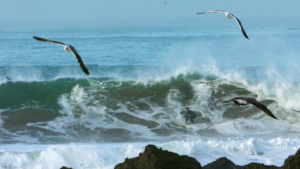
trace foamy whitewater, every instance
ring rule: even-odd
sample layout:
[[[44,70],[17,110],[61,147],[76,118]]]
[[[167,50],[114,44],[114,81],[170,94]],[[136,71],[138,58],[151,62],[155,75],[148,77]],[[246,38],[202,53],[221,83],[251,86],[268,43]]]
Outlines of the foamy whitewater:
[[[300,29],[292,25],[272,26],[261,26],[257,23],[252,25],[243,22],[250,40],[245,39],[234,23],[225,27],[204,26],[200,21],[198,26],[191,26],[113,27],[77,27],[25,28],[21,30],[3,29],[0,42],[0,168],[26,168],[30,169],[70,167],[75,168],[111,169],[127,157],[132,158],[142,152],[147,144],[154,144],[163,149],[196,158],[203,166],[220,157],[227,157],[237,164],[244,165],[253,162],[281,166],[286,158],[296,152],[300,147],[300,114],[290,109],[300,109],[299,52],[299,41]],[[72,53],[66,53],[60,45],[38,42],[31,37],[38,36],[70,44],[77,48],[90,72],[90,76],[85,76]],[[254,97],[268,107],[279,120],[271,118],[254,106],[238,106],[232,103],[225,104],[221,102],[237,96]],[[188,107],[196,113],[195,125],[183,126],[184,107]],[[6,81],[7,75],[12,81]]]

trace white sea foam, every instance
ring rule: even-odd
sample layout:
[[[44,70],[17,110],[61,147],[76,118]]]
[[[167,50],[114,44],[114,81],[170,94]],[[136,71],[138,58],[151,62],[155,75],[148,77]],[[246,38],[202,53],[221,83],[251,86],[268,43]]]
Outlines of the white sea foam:
[[[215,80],[209,80],[205,77],[198,80],[189,80],[193,91],[193,99],[188,102],[184,105],[180,100],[184,97],[184,93],[174,86],[168,92],[165,98],[165,106],[160,106],[152,103],[149,97],[141,98],[137,100],[129,100],[125,102],[117,99],[113,101],[116,107],[112,108],[105,106],[105,102],[110,99],[107,94],[100,94],[103,92],[108,94],[108,89],[119,89],[123,83],[129,84],[133,86],[138,85],[147,85],[152,82],[159,85],[159,81],[148,81],[146,84],[142,84],[136,81],[107,81],[89,80],[90,86],[85,87],[78,85],[74,86],[70,93],[62,94],[58,99],[58,103],[61,108],[60,112],[62,115],[51,121],[27,125],[30,126],[42,128],[56,132],[66,134],[71,132],[75,134],[78,132],[68,128],[76,126],[81,126],[89,129],[93,131],[97,129],[124,129],[133,134],[139,134],[139,138],[157,140],[175,138],[181,138],[183,133],[175,131],[179,128],[172,123],[182,123],[180,112],[187,106],[194,110],[199,111],[203,117],[210,119],[212,124],[204,124],[204,126],[197,125],[188,129],[188,134],[198,134],[198,132],[208,129],[214,130],[221,134],[230,135],[247,135],[267,133],[270,134],[278,133],[278,135],[286,135],[290,132],[294,132],[299,131],[300,126],[296,117],[300,116],[296,112],[292,112],[279,105],[284,104],[284,100],[274,96],[282,87],[279,85],[273,88],[268,87],[267,82],[262,82],[254,83],[248,80],[239,72],[220,72],[213,63],[209,65],[203,64],[203,71],[215,76]],[[261,112],[246,118],[227,120],[223,118],[223,114],[226,109],[222,103],[213,109],[210,108],[211,95],[214,90],[217,90],[217,87],[223,84],[230,84],[251,92],[258,95],[258,100],[270,99],[274,99],[274,103],[268,106],[271,111],[282,120],[276,122]],[[169,130],[169,135],[159,135],[151,130]],[[148,105],[149,109],[145,110],[141,110],[134,104],[141,103]],[[133,117],[145,121],[140,123],[130,122]],[[152,122],[156,125],[150,128],[144,122]],[[122,113],[130,116],[128,117],[122,115],[116,116]],[[285,87],[283,91],[288,90]],[[283,80],[282,84],[286,84]],[[229,105],[234,107],[235,105]],[[288,121],[287,119],[293,119]]]
[[[48,146],[36,145],[31,146],[29,145],[15,145],[13,150],[8,150],[1,148],[2,153],[0,156],[1,168],[20,168],[41,169],[39,168],[52,169],[59,168],[63,166],[66,166],[74,168],[86,168],[105,169],[109,169],[114,168],[114,165],[123,161],[124,161],[125,157],[133,157],[138,155],[138,153],[142,151],[142,147],[138,146],[126,145],[86,145],[70,144],[68,145],[52,145]]]
[[[10,78],[12,82],[18,82],[16,81],[26,82],[41,81],[45,81],[45,79],[42,74],[40,70],[39,69],[35,67],[26,66],[22,67],[24,66],[20,67],[11,67],[7,68],[6,72],[6,76]]]
[[[215,29],[203,30],[193,27],[186,29],[172,27],[172,31],[162,28],[140,28],[128,29],[122,28],[104,30],[104,37],[96,31],[84,31],[84,38],[77,40],[65,35],[61,36],[60,29],[46,29],[40,33],[66,38],[66,41],[77,41],[84,61],[91,73],[88,77],[83,73],[71,54],[62,55],[61,51],[55,52],[57,48],[48,44],[32,45],[30,37],[33,31],[19,33],[15,31],[8,31],[3,39],[7,45],[2,51],[0,75],[1,90],[11,86],[4,78],[8,75],[15,82],[36,82],[54,81],[58,79],[88,79],[89,84],[84,86],[74,84],[73,89],[55,98],[59,107],[50,120],[28,123],[24,131],[9,123],[13,118],[6,121],[7,112],[0,117],[0,131],[5,137],[0,138],[2,144],[12,140],[18,143],[1,145],[0,168],[58,168],[64,165],[75,168],[111,168],[126,157],[137,156],[151,140],[164,149],[196,157],[203,165],[225,155],[238,164],[245,164],[253,161],[281,166],[287,156],[295,153],[299,147],[300,113],[291,111],[291,108],[300,110],[299,73],[298,41],[297,36],[300,32],[289,28],[266,28],[252,29],[252,35],[259,35],[247,42],[238,31]],[[220,103],[227,91],[218,90],[218,85],[227,84],[257,96],[258,101],[272,100],[268,107],[280,120],[274,120],[258,110],[245,118],[225,119],[223,113],[230,108],[237,108],[234,104],[225,105]],[[125,90],[126,97],[118,98],[118,94],[112,99],[108,88],[123,90],[122,84],[153,86],[181,78],[190,84],[193,95],[186,100],[185,93],[174,84],[158,100],[163,103],[154,103],[150,100],[158,94],[154,90],[152,96],[134,98],[132,91],[139,93],[140,90]],[[186,105],[210,121],[188,127],[175,124],[182,123],[180,113]],[[72,144],[60,145],[61,142],[80,141],[88,134],[101,139],[95,139],[96,144]],[[127,139],[120,139],[124,135],[115,132],[102,139],[102,133],[111,129],[115,131],[126,130]],[[108,144],[105,139],[118,138],[122,144]],[[74,35],[82,35],[79,28],[69,30]],[[31,144],[41,144],[49,142],[58,145],[36,146]],[[33,98],[41,107],[48,106],[48,102],[41,103]],[[20,104],[25,107],[28,100],[20,100]],[[100,78],[109,78],[116,83],[110,83]],[[144,104],[145,109],[139,110],[138,104]],[[139,139],[146,140],[147,143],[138,143]],[[240,95],[234,92],[228,97]],[[32,145],[18,145],[25,142]],[[98,43],[104,44],[99,49]],[[26,43],[28,50],[23,50]],[[128,138],[133,138],[127,145]],[[245,106],[246,110],[253,106]],[[113,107],[106,102],[112,102]],[[196,81],[192,76],[197,75]],[[16,39],[22,43],[15,43]],[[210,96],[216,94],[215,99]],[[145,123],[152,123],[148,127]],[[87,138],[87,142],[94,140]],[[24,113],[16,111],[12,113]]]
[[[130,158],[137,157],[139,153],[143,151],[147,143],[132,143],[110,144],[106,143],[104,144],[74,144],[52,145],[28,145],[0,146],[0,158],[1,168],[28,168],[32,169],[43,168],[47,169],[58,168],[65,166],[75,168],[113,169],[116,164],[123,162],[125,158]],[[290,155],[294,154],[299,147],[300,140],[296,138],[278,138],[268,139],[235,137],[237,138],[225,139],[208,138],[200,139],[191,139],[183,141],[175,141],[160,143],[152,143],[161,148],[170,151],[183,155],[187,155],[196,158],[201,164],[203,166],[211,162],[220,157],[226,157],[233,161],[235,164],[244,165],[253,162],[263,163],[269,165],[274,165],[281,166],[286,158]]]

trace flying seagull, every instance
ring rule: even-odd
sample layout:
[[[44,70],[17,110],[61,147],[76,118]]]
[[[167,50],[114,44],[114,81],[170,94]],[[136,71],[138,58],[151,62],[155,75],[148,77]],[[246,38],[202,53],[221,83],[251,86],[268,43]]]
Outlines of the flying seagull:
[[[238,18],[237,18],[232,14],[231,13],[220,10],[211,10],[213,11],[203,12],[196,12],[196,14],[200,14],[213,13],[218,13],[222,12],[220,13],[225,13],[226,18],[230,19],[234,18],[237,22],[242,32],[246,39],[247,37],[248,41],[249,39],[242,25],[242,24]]]
[[[251,104],[262,110],[262,111],[271,117],[275,119],[277,119],[268,108],[259,102],[257,102],[257,100],[253,98],[247,97],[238,97],[225,101],[223,101],[223,103],[227,103],[231,101],[233,101],[235,104],[240,105],[244,105]]]
[[[75,56],[81,68],[85,74],[89,75],[89,71],[88,70],[85,66],[80,56],[77,52],[77,51],[73,46],[64,44],[64,43],[56,41],[49,40],[35,36],[33,36],[34,39],[44,42],[54,43],[59,44],[64,46],[64,50],[67,52],[72,52]]]

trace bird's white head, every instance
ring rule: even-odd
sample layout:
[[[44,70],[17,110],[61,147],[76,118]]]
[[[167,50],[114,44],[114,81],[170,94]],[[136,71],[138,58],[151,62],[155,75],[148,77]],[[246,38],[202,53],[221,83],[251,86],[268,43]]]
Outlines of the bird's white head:
[[[64,48],[65,51],[67,52],[71,52],[71,49],[69,45],[66,45]]]
[[[227,12],[225,12],[225,17],[228,19],[232,19],[233,17],[233,15],[231,13]]]

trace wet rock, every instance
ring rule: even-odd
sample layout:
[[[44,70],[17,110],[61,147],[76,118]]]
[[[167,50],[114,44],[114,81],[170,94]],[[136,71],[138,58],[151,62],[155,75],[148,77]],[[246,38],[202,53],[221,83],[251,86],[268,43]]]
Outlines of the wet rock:
[[[59,169],[71,169],[73,168],[69,168],[64,166],[63,166]]]
[[[284,169],[300,169],[300,148],[296,153],[295,155],[292,155],[288,157],[285,161],[283,166],[281,167]]]
[[[167,151],[162,150],[153,145],[148,145],[143,153],[140,153],[138,157],[130,159],[126,158],[124,163],[121,163],[115,166],[115,169],[201,169],[201,164],[191,157],[185,156],[181,156],[175,153]],[[256,163],[252,163],[242,166],[236,165],[230,160],[225,157],[221,157],[215,161],[204,166],[203,169],[300,169],[300,148],[295,154],[288,157],[285,161],[283,167],[278,167],[273,165],[269,166],[264,164]]]
[[[249,164],[244,166],[243,168],[246,169],[279,169],[280,167],[275,166],[271,165],[273,166],[268,166],[263,164],[257,163],[251,163]]]
[[[215,161],[204,166],[203,169],[243,169],[243,167],[235,165],[233,162],[225,157],[222,157],[220,158]]]
[[[124,162],[116,165],[114,169],[201,169],[201,164],[195,159],[191,157],[185,156],[186,155],[181,156],[175,153],[167,151],[160,149],[153,145],[147,145],[144,152],[139,154],[139,156],[135,158],[130,159],[126,158]]]
[[[203,169],[278,169],[281,167],[273,166],[268,166],[263,164],[255,163],[251,163],[247,165],[243,166],[236,165],[230,160],[225,157],[221,157],[215,161],[204,166]]]

